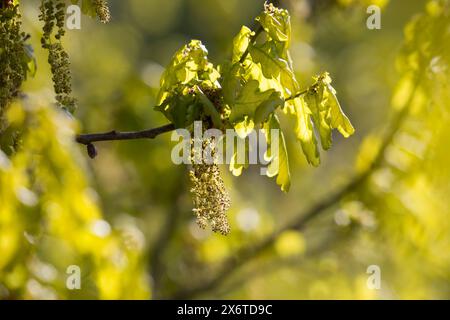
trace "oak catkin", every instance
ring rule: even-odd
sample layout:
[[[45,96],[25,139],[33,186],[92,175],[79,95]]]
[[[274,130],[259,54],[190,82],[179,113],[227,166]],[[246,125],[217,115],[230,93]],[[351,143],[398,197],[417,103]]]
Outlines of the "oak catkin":
[[[95,8],[96,12],[96,13],[98,17],[102,23],[107,23],[110,21],[111,17],[109,8],[108,4],[106,0],[93,0],[93,4]]]
[[[24,32],[21,32],[21,18],[18,7],[13,5],[12,2],[2,0],[0,7],[0,132],[4,129],[3,127],[6,123],[3,118],[7,107],[10,103],[18,94],[21,86],[26,76],[27,69],[23,62],[25,40],[27,36]]]
[[[224,235],[229,234],[230,228],[227,216],[227,212],[230,207],[231,203],[230,197],[225,187],[225,185],[221,176],[219,167],[217,163],[207,164],[203,158],[198,164],[193,161],[192,167],[189,172],[189,176],[191,184],[191,191],[194,207],[193,211],[197,218],[198,225],[204,230],[209,224],[214,232],[218,232]],[[205,140],[203,147],[211,143],[211,140]],[[191,157],[195,160],[195,156]]]
[[[38,18],[44,22],[43,31],[43,35],[41,39],[41,43],[43,48],[48,50],[49,54],[48,59],[51,69],[54,88],[56,96],[55,98],[59,106],[71,112],[75,111],[76,105],[76,100],[72,96],[71,74],[69,57],[62,44],[61,40],[65,33],[64,25],[65,23],[65,4],[63,0],[43,0],[40,7],[41,12]]]

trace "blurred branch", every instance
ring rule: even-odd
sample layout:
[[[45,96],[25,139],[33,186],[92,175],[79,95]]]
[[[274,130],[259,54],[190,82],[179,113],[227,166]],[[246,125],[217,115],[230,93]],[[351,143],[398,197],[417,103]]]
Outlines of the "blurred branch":
[[[355,226],[343,234],[337,234],[334,232],[332,236],[325,237],[320,244],[310,250],[306,251],[304,255],[284,258],[279,259],[275,259],[263,265],[258,264],[257,268],[249,270],[227,284],[217,293],[217,298],[222,298],[227,294],[241,287],[249,281],[257,279],[270,273],[278,271],[282,268],[297,267],[307,262],[307,259],[311,259],[316,257],[325,253],[338,244],[342,245],[342,240],[348,240],[360,229],[359,226]]]
[[[150,272],[153,281],[152,284],[152,299],[160,299],[163,276],[166,269],[164,262],[164,256],[176,230],[179,223],[179,219],[182,212],[181,208],[179,204],[179,199],[175,199],[171,205],[164,226],[161,230],[157,238],[150,254],[149,264]],[[184,187],[181,183],[178,186],[180,190]]]
[[[170,298],[179,299],[188,299],[207,292],[218,287],[241,267],[259,255],[263,251],[271,246],[283,232],[290,230],[302,230],[316,217],[322,214],[335,205],[348,194],[354,192],[364,184],[371,176],[374,171],[381,166],[384,156],[386,150],[390,145],[396,134],[409,114],[410,108],[420,82],[421,75],[419,75],[413,89],[404,106],[400,111],[396,113],[388,126],[381,146],[376,156],[369,167],[335,192],[318,202],[307,210],[296,217],[292,221],[253,245],[249,245],[242,248],[235,254],[222,263],[222,268],[212,277],[204,282],[194,286],[183,288],[173,294]]]

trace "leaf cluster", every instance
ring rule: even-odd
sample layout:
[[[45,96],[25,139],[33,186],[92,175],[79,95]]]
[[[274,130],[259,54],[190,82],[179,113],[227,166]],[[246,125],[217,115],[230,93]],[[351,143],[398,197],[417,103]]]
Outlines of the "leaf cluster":
[[[291,25],[288,11],[265,3],[265,9],[256,19],[260,28],[254,32],[244,25],[234,39],[231,59],[216,67],[208,60],[207,51],[200,41],[194,40],[177,52],[162,77],[156,110],[161,112],[179,128],[189,128],[195,120],[199,120],[216,129],[232,128],[236,130],[239,136],[243,139],[255,128],[261,128],[265,130],[267,141],[271,142],[270,131],[277,128],[280,132],[278,154],[270,154],[270,145],[267,154],[271,162],[267,175],[271,177],[277,176],[277,182],[283,191],[288,191],[290,186],[290,176],[289,163],[283,131],[279,120],[278,109],[296,118],[296,134],[308,162],[315,166],[320,164],[320,156],[316,133],[324,150],[328,150],[332,143],[332,130],[337,129],[344,137],[348,137],[354,133],[354,128],[340,106],[336,96],[336,91],[331,85],[331,79],[328,72],[315,77],[312,85],[303,91],[296,77],[289,51],[291,40]],[[237,164],[233,162],[229,169],[238,176],[248,164]]]

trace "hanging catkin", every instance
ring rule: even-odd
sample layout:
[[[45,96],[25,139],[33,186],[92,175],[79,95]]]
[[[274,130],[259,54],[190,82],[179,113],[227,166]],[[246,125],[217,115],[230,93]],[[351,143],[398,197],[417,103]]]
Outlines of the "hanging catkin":
[[[206,139],[203,143],[201,155],[195,153],[195,147],[192,156],[192,168],[190,169],[189,176],[191,183],[191,192],[193,199],[194,208],[193,210],[197,218],[197,222],[200,227],[204,229],[209,224],[214,232],[218,232],[224,235],[229,234],[230,230],[226,212],[230,208],[231,202],[230,197],[225,187],[215,155],[213,153],[213,163],[209,164],[203,157],[203,150],[208,147],[214,149],[213,145],[214,141],[210,139]]]
[[[21,19],[17,4],[15,7],[11,1],[1,0],[0,5],[0,133],[5,122],[2,119],[7,107],[13,98],[17,96],[20,88],[25,78],[27,70],[23,63],[24,49],[24,43],[27,35],[21,31]]]

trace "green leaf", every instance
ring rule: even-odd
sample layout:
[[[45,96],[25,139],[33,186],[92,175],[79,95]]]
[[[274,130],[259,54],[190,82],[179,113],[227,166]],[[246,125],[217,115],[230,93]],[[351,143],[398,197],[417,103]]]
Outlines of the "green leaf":
[[[238,94],[242,87],[241,83],[242,79],[241,73],[242,69],[239,63],[231,65],[232,64],[225,64],[220,66],[220,71],[222,72],[223,76],[221,80],[222,92],[224,99],[227,104],[232,104],[237,99]]]
[[[192,124],[196,120],[195,115],[198,115],[202,109],[202,105],[192,96],[188,95],[179,95],[166,100],[165,103],[159,106],[155,107],[155,110],[162,112],[168,119],[168,120],[172,122],[176,128],[185,128]]]
[[[161,78],[161,87],[157,99],[158,107],[155,109],[161,112],[171,121],[173,121],[176,127],[184,127],[189,125],[194,121],[199,119],[200,115],[198,107],[200,102],[206,114],[211,116],[216,126],[220,125],[220,116],[216,111],[214,106],[208,99],[202,91],[207,89],[216,90],[221,87],[218,81],[220,74],[208,60],[207,56],[208,52],[201,42],[197,40],[193,40],[175,54]],[[194,115],[199,117],[193,119]]]
[[[244,120],[235,124],[234,128],[236,132],[241,139],[244,139],[253,131],[254,127],[254,121],[248,118],[248,116],[245,116]]]
[[[217,110],[215,106],[203,92],[200,87],[196,86],[195,89],[198,95],[199,100],[202,104],[203,105],[203,109],[206,115],[210,116],[212,120],[214,125],[216,128],[220,128],[222,125],[221,117]]]
[[[275,112],[275,111],[279,106],[283,106],[284,104],[284,99],[281,98],[279,93],[277,92],[273,92],[270,97],[266,101],[259,105],[255,112],[254,119],[255,123],[262,123],[267,120],[270,115]]]
[[[296,118],[296,126],[295,131],[297,138],[301,143],[302,149],[309,163],[317,167],[320,163],[320,155],[317,144],[317,140],[314,131],[313,122],[312,124],[311,119],[312,113],[305,101],[301,96],[293,101],[293,104],[295,108]]]
[[[269,36],[276,41],[286,42],[288,46],[290,41],[291,35],[291,29],[290,18],[289,14],[287,10],[277,8],[271,4],[265,4],[265,11],[259,16],[256,19],[261,25]]]
[[[243,65],[244,72],[241,73],[245,81],[256,80],[260,82],[260,90],[263,91],[273,89],[280,92],[282,98],[286,98],[290,97],[299,91],[299,85],[294,73],[288,49],[290,44],[291,28],[289,15],[286,10],[275,8],[272,4],[265,5],[265,10],[257,19],[261,24],[266,33],[265,41],[257,44],[253,43],[246,43],[249,54],[247,55]],[[287,101],[286,106],[293,110],[292,102]]]
[[[289,97],[294,94],[300,89],[294,73],[288,61],[282,58],[274,48],[272,44],[268,43],[260,46],[251,46],[249,50],[253,62],[260,65],[264,76],[269,79],[276,80],[281,85],[273,88],[274,89],[282,88],[281,92],[285,98]]]
[[[290,173],[287,149],[286,146],[284,135],[281,129],[279,121],[276,115],[274,113],[264,125],[264,129],[268,146],[267,154],[268,158],[272,158],[268,168],[267,175],[269,177],[277,176],[276,182],[281,188],[282,192],[288,192],[290,188]],[[275,129],[278,134],[278,152],[276,153],[273,149],[274,138],[272,135],[272,129]]]
[[[310,91],[304,96],[304,100],[307,106],[312,113],[314,124],[319,133],[323,150],[327,150],[331,147],[332,141],[332,130],[330,124],[329,110],[323,100],[323,88],[319,88],[316,90]]]
[[[217,88],[221,85],[217,82],[220,76],[219,72],[214,67],[207,59],[208,52],[201,42],[197,40],[193,40],[187,45],[186,45],[177,52],[172,59],[169,65],[163,74],[161,80],[161,88],[158,97],[158,104],[162,104],[165,99],[176,91],[177,94],[187,87],[193,87],[198,84],[202,89],[209,88]]]
[[[339,132],[346,138],[354,134],[355,130],[353,126],[348,118],[344,113],[342,109],[336,96],[336,92],[334,88],[329,84],[327,84],[326,88],[328,95],[328,101],[330,105],[331,119],[331,127],[334,129],[338,129]]]
[[[322,148],[327,151],[332,145],[332,130],[337,129],[346,139],[355,132],[355,130],[346,115],[344,114],[336,96],[336,92],[331,85],[331,79],[327,73],[325,73],[315,78],[316,82],[304,96],[304,101],[311,112],[314,122],[314,124],[320,135]]]
[[[233,141],[228,141],[226,136],[225,138],[225,144],[228,150],[228,148],[233,147],[233,153],[230,159],[229,169],[231,173],[235,176],[240,176],[242,173],[244,169],[248,168],[249,164],[248,153],[249,149],[249,145],[248,140],[241,141],[244,139],[240,137],[236,138],[241,140],[240,141],[239,143],[244,143],[244,154],[243,152],[244,159],[238,159],[238,141],[235,139],[231,140]]]
[[[239,62],[241,58],[248,48],[250,43],[251,38],[254,33],[247,27],[243,26],[237,36],[234,38],[233,43],[233,50],[232,63],[234,64]]]
[[[243,86],[238,96],[235,101],[230,102],[231,109],[231,113],[229,118],[231,123],[236,123],[242,121],[247,115],[250,119],[254,119],[255,113],[259,107],[273,97],[274,90],[268,90],[263,92],[258,88],[260,87],[259,82],[255,80],[251,80]]]
[[[238,164],[237,161],[237,152],[235,152],[232,157],[230,161],[229,169],[232,174],[237,177],[241,175],[245,166],[242,164]]]

